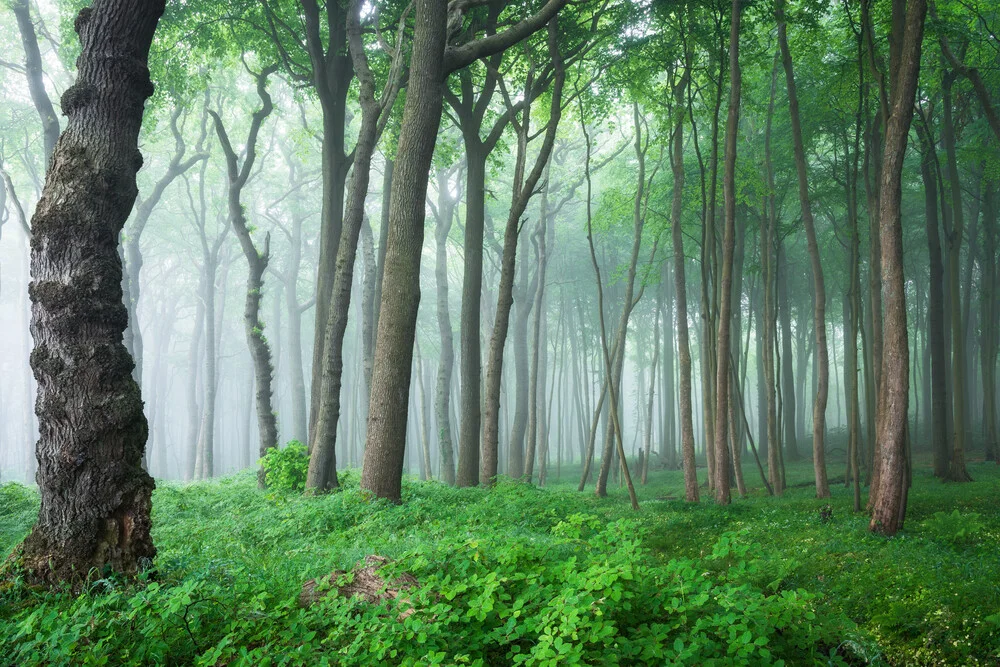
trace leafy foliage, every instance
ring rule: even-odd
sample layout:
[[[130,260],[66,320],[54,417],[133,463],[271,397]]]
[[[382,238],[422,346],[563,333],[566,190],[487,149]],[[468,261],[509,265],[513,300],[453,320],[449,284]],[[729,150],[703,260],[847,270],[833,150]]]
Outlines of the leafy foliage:
[[[154,531],[160,553],[156,569],[135,582],[99,579],[79,596],[35,591],[15,582],[0,593],[0,634],[14,664],[373,664],[641,664],[700,665],[987,664],[1000,652],[1000,623],[995,615],[996,594],[980,582],[995,581],[999,567],[988,555],[998,527],[996,509],[988,510],[997,475],[977,469],[975,484],[928,489],[929,479],[917,478],[912,500],[918,534],[888,540],[868,535],[864,518],[851,515],[848,494],[838,489],[830,503],[837,511],[827,523],[817,517],[823,502],[792,490],[783,499],[753,498],[726,509],[648,498],[641,518],[628,514],[619,497],[602,500],[563,490],[541,490],[507,481],[490,492],[406,481],[403,506],[371,501],[357,489],[356,475],[344,475],[344,492],[314,498],[274,491],[295,488],[304,451],[296,442],[269,455],[271,492],[260,492],[251,473],[197,485],[162,483],[154,495]],[[330,596],[306,609],[296,603],[303,581],[348,568],[372,552],[389,557],[421,583],[407,601],[381,606]],[[8,550],[25,532],[37,507],[37,496],[24,486],[0,486],[3,517],[20,517],[2,525],[0,549]],[[959,507],[965,521],[977,510],[982,528],[956,546],[936,535],[923,538],[942,499]],[[659,472],[647,493],[659,493],[680,481],[677,472]]]
[[[307,446],[296,440],[292,440],[283,448],[271,448],[259,462],[265,473],[265,480],[268,488],[275,491],[290,492],[300,492],[304,490],[308,467],[309,457]]]

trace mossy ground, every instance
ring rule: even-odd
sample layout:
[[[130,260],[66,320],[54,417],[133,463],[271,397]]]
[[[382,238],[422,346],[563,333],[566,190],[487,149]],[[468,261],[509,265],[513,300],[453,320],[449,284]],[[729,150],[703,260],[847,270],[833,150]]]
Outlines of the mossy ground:
[[[890,540],[868,534],[866,516],[852,513],[850,490],[834,482],[832,499],[814,499],[809,464],[790,465],[786,496],[772,499],[758,491],[722,509],[706,495],[698,506],[684,503],[681,473],[658,470],[640,491],[641,513],[630,512],[624,490],[615,486],[606,500],[575,491],[578,468],[552,469],[547,490],[507,482],[491,492],[407,480],[402,506],[367,500],[357,489],[357,473],[344,474],[345,491],[318,498],[258,491],[252,471],[203,484],[160,483],[154,495],[154,538],[159,551],[155,573],[134,584],[98,575],[82,595],[34,590],[9,580],[0,589],[0,663],[20,664],[320,664],[512,664],[781,664],[987,665],[1000,663],[1000,470],[992,464],[971,463],[972,484],[942,484],[918,460],[904,532]],[[351,566],[373,552],[390,557],[428,586],[424,615],[397,624],[385,613],[341,600],[303,611],[295,603],[303,581]],[[0,554],[6,555],[27,532],[37,511],[37,493],[20,485],[0,486]],[[746,466],[747,484],[760,487],[755,469]]]

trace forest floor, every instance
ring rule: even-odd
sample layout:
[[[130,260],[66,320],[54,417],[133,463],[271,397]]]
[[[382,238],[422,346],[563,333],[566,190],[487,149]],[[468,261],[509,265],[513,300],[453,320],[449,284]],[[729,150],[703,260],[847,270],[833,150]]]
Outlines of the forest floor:
[[[79,595],[32,590],[15,581],[0,584],[0,664],[247,664],[410,664],[646,664],[707,665],[758,664],[1000,665],[1000,468],[980,462],[970,464],[972,484],[941,484],[917,461],[905,530],[892,540],[868,534],[866,517],[852,513],[850,489],[835,483],[831,500],[814,499],[809,463],[790,465],[786,496],[772,499],[757,491],[725,508],[715,506],[704,487],[700,505],[684,504],[681,472],[656,471],[639,491],[641,512],[631,513],[624,490],[616,486],[605,500],[575,490],[579,469],[564,467],[546,490],[507,482],[490,492],[407,480],[401,506],[369,501],[358,491],[356,471],[343,474],[344,491],[319,498],[257,490],[253,472],[196,484],[161,482],[154,496],[154,536],[159,551],[155,569],[134,582],[97,578]],[[330,595],[307,609],[297,603],[304,581],[350,568],[371,553],[395,559],[391,572],[412,574],[419,583],[393,609]],[[10,483],[0,488],[0,555],[6,555],[30,528],[38,508],[36,491]],[[754,468],[746,467],[748,485],[761,485]]]

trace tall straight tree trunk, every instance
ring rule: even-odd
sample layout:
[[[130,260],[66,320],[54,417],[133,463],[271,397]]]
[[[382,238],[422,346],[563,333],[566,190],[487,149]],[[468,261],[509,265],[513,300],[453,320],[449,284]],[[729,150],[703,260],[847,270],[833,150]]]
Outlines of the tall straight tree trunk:
[[[919,123],[917,127],[922,149],[921,172],[925,198],[925,225],[927,237],[929,268],[928,332],[931,369],[931,421],[930,437],[933,454],[933,468],[935,476],[941,478],[948,477],[950,445],[947,429],[947,388],[944,307],[944,274],[939,230],[938,209],[938,185],[935,164],[936,159],[934,143],[923,123]]]
[[[505,228],[497,302],[497,311],[490,343],[485,388],[485,416],[480,478],[481,484],[491,484],[495,481],[499,457],[498,426],[501,376],[503,363],[503,350],[508,331],[510,312],[513,302],[513,283],[515,267],[515,255],[521,219],[551,155],[561,114],[562,96],[565,74],[558,48],[555,21],[549,25],[549,53],[556,70],[550,113],[543,141],[531,172],[525,178],[524,173],[529,132],[530,107],[526,106],[518,130],[519,138],[517,164],[513,197]],[[531,288],[532,295],[524,294],[525,309],[530,310],[531,298],[537,285],[537,275]],[[533,460],[525,460],[525,476],[530,480]],[[524,90],[531,90],[531,77]]]
[[[540,426],[540,421],[544,422],[545,370],[544,340],[541,340],[542,326],[545,316],[543,310],[546,270],[548,259],[546,245],[548,210],[549,172],[551,164],[547,162],[540,197],[540,212],[538,227],[532,240],[537,254],[537,270],[535,280],[536,287],[533,297],[533,306],[534,316],[530,342],[531,366],[529,373],[528,421],[526,454],[527,458],[527,471],[529,479],[533,471],[535,455],[539,447],[539,432],[542,431],[542,438],[544,442],[544,423]],[[544,467],[543,457],[540,462],[539,483],[544,484],[541,471]],[[539,384],[541,384],[541,394],[539,395]]]
[[[796,85],[790,51],[788,46],[786,24],[784,12],[785,0],[776,0],[775,7],[778,39],[786,80],[800,205],[811,263],[814,292],[814,323],[817,369],[816,378],[817,386],[813,410],[813,460],[817,498],[827,498],[830,494],[825,463],[825,447],[824,443],[826,412],[829,389],[829,366],[825,319],[826,305],[825,286],[808,188],[807,165],[801,126]]]
[[[440,342],[440,351],[436,384],[435,411],[438,430],[442,480],[449,485],[455,485],[455,460],[450,417],[450,399],[454,360],[454,337],[451,320],[449,302],[447,241],[454,217],[455,202],[449,191],[450,185],[449,172],[438,170],[438,219],[435,233],[436,249],[435,277],[437,289],[437,314]]]
[[[982,370],[984,423],[986,440],[985,447],[986,461],[1000,462],[1000,443],[998,437],[996,393],[996,373],[998,338],[997,314],[997,220],[996,181],[988,180],[984,185],[984,254],[982,285],[980,290],[981,300],[982,324],[981,362]]]
[[[960,289],[960,257],[964,228],[964,214],[957,161],[956,142],[952,108],[952,87],[955,76],[953,72],[946,72],[942,81],[943,109],[942,138],[946,153],[947,173],[946,180],[951,198],[951,229],[946,231],[948,246],[949,299],[951,306],[953,401],[953,417],[954,427],[951,458],[947,477],[950,481],[961,482],[972,481],[965,466],[967,400],[965,340],[965,332],[963,328]]]
[[[730,330],[732,322],[732,294],[736,206],[735,175],[741,87],[741,71],[739,61],[739,45],[741,18],[741,3],[737,0],[732,0],[729,47],[730,90],[725,139],[724,176],[723,180],[725,223],[723,239],[723,252],[717,341],[716,345],[715,420],[715,489],[716,501],[720,504],[730,504],[730,477],[728,440],[730,377]]]
[[[551,0],[534,15],[508,28],[504,32],[458,46],[446,48],[447,3],[443,0],[417,0],[407,97],[403,115],[390,200],[389,225],[368,421],[368,430],[361,487],[379,496],[399,502],[405,449],[406,415],[405,398],[408,394],[418,302],[420,297],[419,278],[428,177],[442,110],[444,76],[477,60],[506,49],[544,26],[567,1]]]
[[[389,227],[372,381],[371,396],[361,487],[379,496],[399,502],[404,458],[409,388],[417,312],[420,296],[419,269],[423,240],[427,179],[441,115],[447,9],[445,0],[417,0],[409,81],[390,196]]]
[[[781,240],[779,238],[776,251],[777,265],[776,277],[777,283],[777,301],[781,331],[781,393],[783,420],[783,453],[792,461],[798,461],[800,457],[797,446],[795,384],[793,366],[791,320],[791,306],[788,296],[787,282],[789,277],[787,260]]]
[[[519,283],[514,294],[515,303],[513,307],[515,311],[511,345],[514,357],[515,384],[513,394],[513,417],[508,444],[508,475],[513,479],[522,480],[530,466],[526,458],[525,441],[529,422],[530,378],[528,327],[535,293],[537,289],[537,280],[531,280],[528,276],[530,270],[528,261],[521,261]],[[528,241],[526,236],[520,239],[522,257],[527,257]]]
[[[879,482],[870,529],[881,534],[894,535],[902,526],[905,515],[908,486],[907,437],[907,415],[909,384],[908,338],[902,254],[901,189],[902,172],[918,79],[924,23],[927,7],[924,0],[900,0],[893,5],[893,42],[899,45],[899,55],[891,65],[892,105],[886,128],[884,157],[882,165],[879,209],[881,252],[881,266],[885,310],[883,328],[882,366],[877,422]]]
[[[70,120],[54,148],[43,192],[32,221],[30,295],[32,303],[31,329],[35,344],[30,362],[39,386],[36,407],[40,431],[36,452],[41,503],[37,522],[9,563],[31,582],[49,585],[68,580],[77,586],[94,568],[132,575],[148,565],[156,553],[150,533],[151,494],[155,483],[141,466],[148,431],[139,388],[132,376],[133,363],[121,339],[128,320],[122,296],[122,266],[117,251],[118,238],[137,196],[135,175],[142,162],[137,145],[145,101],[153,92],[146,61],[156,27],[164,8],[164,1],[99,0],[79,13],[75,25],[81,41],[77,82],[64,93],[62,108]]]
[[[344,366],[343,349],[352,295],[355,259],[365,215],[364,206],[369,184],[372,157],[382,128],[382,113],[393,106],[398,86],[398,73],[400,66],[401,35],[397,37],[397,52],[393,59],[384,99],[376,99],[375,81],[362,44],[361,3],[354,1],[348,10],[347,27],[348,45],[360,85],[361,125],[354,153],[354,162],[341,233],[323,351],[322,385],[321,397],[310,449],[310,458],[305,487],[312,492],[322,492],[339,487],[336,469],[336,440],[341,411],[341,390]]]
[[[782,495],[784,488],[781,466],[781,443],[780,424],[778,420],[777,391],[775,372],[776,330],[778,304],[776,304],[776,267],[777,259],[775,238],[777,217],[775,198],[774,173],[771,157],[771,142],[778,69],[779,53],[775,53],[771,75],[769,100],[765,134],[765,174],[768,186],[768,194],[765,198],[762,213],[761,230],[761,247],[760,251],[764,288],[762,357],[767,429],[767,456],[769,481],[775,494]]]

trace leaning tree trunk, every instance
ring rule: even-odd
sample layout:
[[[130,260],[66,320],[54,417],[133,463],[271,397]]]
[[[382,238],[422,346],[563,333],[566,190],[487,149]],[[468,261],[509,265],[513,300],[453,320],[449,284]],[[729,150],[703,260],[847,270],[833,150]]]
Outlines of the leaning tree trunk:
[[[783,0],[776,0],[775,7],[778,39],[786,80],[800,204],[811,264],[814,289],[814,327],[816,344],[817,378],[817,387],[813,409],[813,463],[817,498],[827,498],[830,494],[825,462],[825,447],[824,443],[826,411],[829,388],[829,366],[825,319],[826,301],[824,278],[808,190],[807,165],[801,126],[796,85],[792,61],[787,39]]]
[[[55,147],[43,192],[33,219],[31,247],[32,352],[31,365],[38,383],[37,412],[40,432],[36,450],[41,505],[36,525],[12,557],[11,565],[31,581],[49,585],[66,579],[78,583],[94,569],[132,574],[147,566],[156,553],[150,534],[152,479],[141,466],[148,429],[139,388],[131,374],[134,363],[121,341],[127,321],[121,286],[122,266],[117,250],[117,240],[137,196],[135,174],[143,162],[137,145],[145,100],[153,93],[146,61],[157,23],[164,9],[164,0],[99,0],[79,13],[75,23],[83,49],[77,61],[78,80],[63,96],[63,111],[70,121]]]
[[[869,530],[893,536],[902,526],[905,515],[908,483],[907,464],[907,414],[909,386],[909,357],[902,253],[901,186],[902,172],[918,79],[924,22],[927,8],[926,0],[907,0],[904,24],[894,28],[896,40],[901,46],[899,61],[892,69],[893,96],[890,114],[886,129],[884,155],[880,180],[880,202],[881,270],[884,295],[884,309],[881,380],[878,389],[879,400],[877,433],[880,479]],[[902,6],[893,5],[894,18],[901,19]]]

